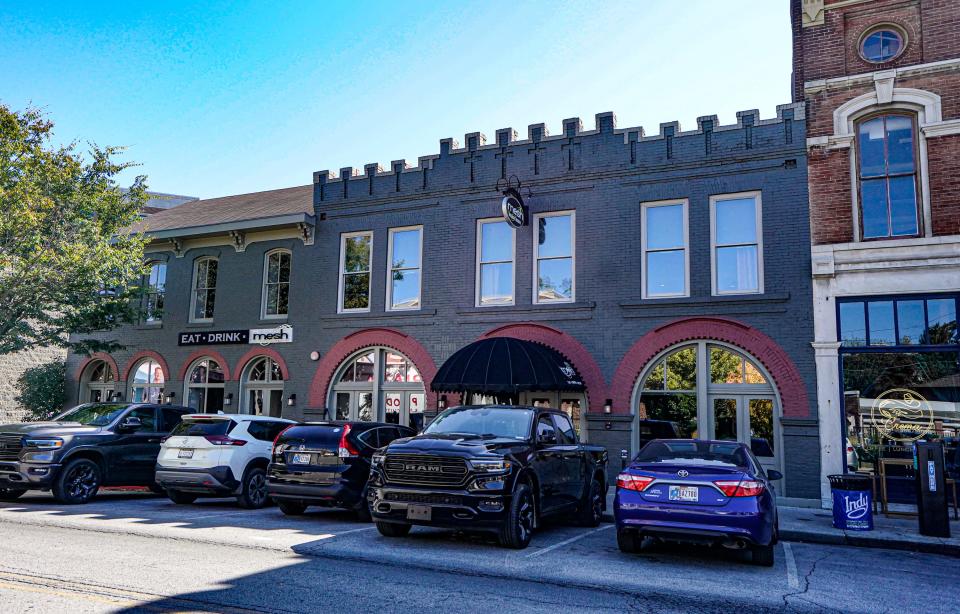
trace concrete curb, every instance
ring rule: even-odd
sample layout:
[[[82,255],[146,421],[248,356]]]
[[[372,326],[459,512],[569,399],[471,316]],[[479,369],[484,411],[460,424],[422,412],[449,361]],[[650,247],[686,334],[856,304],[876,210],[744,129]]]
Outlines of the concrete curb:
[[[900,550],[960,557],[960,544],[931,541],[938,538],[913,539],[870,536],[869,531],[862,534],[854,534],[847,532],[841,534],[799,530],[781,529],[780,536],[782,540],[834,545]]]

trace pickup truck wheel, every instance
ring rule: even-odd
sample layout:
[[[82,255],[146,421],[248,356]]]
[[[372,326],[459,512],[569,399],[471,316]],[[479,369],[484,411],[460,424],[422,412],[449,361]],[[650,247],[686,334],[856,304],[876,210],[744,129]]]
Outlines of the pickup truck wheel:
[[[403,524],[383,522],[376,522],[376,527],[379,533],[384,536],[393,538],[398,537],[404,537],[410,533],[411,525],[407,524]]]
[[[174,490],[167,490],[167,496],[174,504],[192,504],[198,497],[198,495]]]
[[[522,484],[517,487],[512,496],[506,519],[499,535],[499,541],[502,546],[515,549],[525,549],[531,541],[533,529],[535,525],[535,506],[530,488],[526,484]]]
[[[26,489],[22,489],[0,488],[0,501],[12,501],[18,498],[28,491]]]
[[[265,507],[269,501],[267,486],[267,478],[265,470],[261,468],[255,467],[250,469],[245,473],[242,492],[238,497],[238,502],[240,506],[246,509],[259,509]]]
[[[636,531],[628,529],[621,529],[617,531],[617,543],[621,552],[631,554],[637,553],[641,551],[642,538],[638,535]]]
[[[277,504],[283,514],[293,516],[303,515],[307,507],[308,506],[298,501],[278,500]]]
[[[100,468],[96,462],[83,458],[78,458],[67,463],[53,483],[52,490],[54,497],[58,502],[66,504],[81,504],[89,502],[96,494],[101,484],[101,473]]]
[[[603,496],[601,484],[598,480],[594,479],[591,484],[589,491],[585,500],[581,502],[577,515],[578,522],[581,526],[592,527],[598,527],[602,519]]]

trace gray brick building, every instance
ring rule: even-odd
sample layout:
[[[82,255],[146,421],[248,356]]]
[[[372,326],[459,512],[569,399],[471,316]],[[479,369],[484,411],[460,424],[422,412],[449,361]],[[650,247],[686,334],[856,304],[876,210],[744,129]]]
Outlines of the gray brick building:
[[[804,106],[780,106],[776,118],[763,120],[755,110],[739,113],[736,125],[720,125],[715,116],[699,118],[696,130],[683,132],[677,123],[662,124],[656,135],[639,128],[617,129],[612,112],[596,116],[596,129],[584,132],[578,119],[564,120],[561,133],[551,137],[543,124],[531,125],[523,140],[511,129],[499,130],[489,145],[478,132],[466,135],[463,149],[452,139],[441,140],[439,154],[420,158],[415,168],[396,160],[385,170],[376,164],[315,173],[313,185],[188,203],[145,221],[157,274],[144,300],[153,321],[114,332],[128,348],[111,356],[69,357],[73,401],[114,396],[182,399],[209,411],[256,411],[306,419],[337,417],[388,419],[419,424],[440,406],[490,399],[430,390],[434,374],[452,354],[480,339],[509,337],[551,348],[584,381],[583,391],[526,391],[511,400],[564,407],[574,418],[584,438],[607,447],[615,459],[621,449],[635,452],[651,420],[670,420],[683,435],[735,438],[752,443],[766,465],[785,471],[784,493],[791,498],[818,498],[819,450],[814,370]],[[526,224],[515,228],[505,222],[501,204],[505,186],[516,187],[526,206]]]

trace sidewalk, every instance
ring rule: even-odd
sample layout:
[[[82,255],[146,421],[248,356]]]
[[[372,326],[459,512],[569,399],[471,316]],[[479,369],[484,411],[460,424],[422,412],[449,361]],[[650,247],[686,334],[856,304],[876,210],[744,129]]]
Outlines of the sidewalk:
[[[960,521],[954,521],[951,513],[951,538],[940,538],[923,536],[919,534],[917,517],[888,518],[878,513],[874,515],[874,531],[843,531],[833,527],[831,510],[827,509],[779,506],[780,539],[788,541],[914,551],[960,557]],[[613,522],[613,500],[614,492],[612,488],[607,497],[607,508],[604,514],[604,521]]]

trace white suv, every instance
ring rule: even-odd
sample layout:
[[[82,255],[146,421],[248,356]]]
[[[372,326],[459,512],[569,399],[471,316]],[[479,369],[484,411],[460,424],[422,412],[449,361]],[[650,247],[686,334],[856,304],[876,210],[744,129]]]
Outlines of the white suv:
[[[189,504],[201,496],[223,497],[235,496],[242,508],[260,508],[268,504],[266,471],[271,455],[273,442],[281,431],[296,422],[288,420],[256,415],[192,414],[184,416],[181,422],[162,443],[156,466],[155,481],[165,490],[172,501],[179,504]]]

